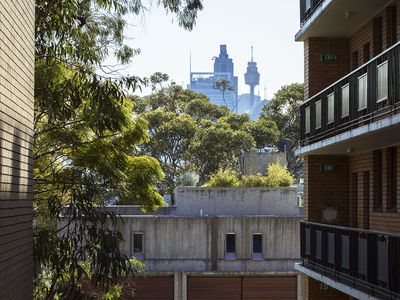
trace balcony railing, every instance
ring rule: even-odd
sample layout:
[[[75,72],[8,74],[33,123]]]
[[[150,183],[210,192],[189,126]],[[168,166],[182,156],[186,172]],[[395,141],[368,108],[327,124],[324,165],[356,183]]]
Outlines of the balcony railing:
[[[300,118],[301,122],[300,139],[301,146],[311,144],[352,129],[367,124],[385,117],[399,112],[400,102],[400,43],[397,43],[380,54],[368,62],[337,81],[322,91],[312,97],[303,103],[300,108]]]
[[[323,0],[300,0],[300,25],[302,26],[313,13],[318,6],[322,4]]]
[[[302,221],[301,224],[301,255],[304,260],[304,266],[313,271],[354,288],[358,290],[381,299],[400,299],[400,235],[343,227],[334,226]]]

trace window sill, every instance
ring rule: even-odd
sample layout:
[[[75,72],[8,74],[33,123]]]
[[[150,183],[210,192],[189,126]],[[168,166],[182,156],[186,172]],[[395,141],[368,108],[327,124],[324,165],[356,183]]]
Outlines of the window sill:
[[[228,261],[236,260],[237,258],[235,253],[226,253],[225,256],[225,260],[230,260]]]

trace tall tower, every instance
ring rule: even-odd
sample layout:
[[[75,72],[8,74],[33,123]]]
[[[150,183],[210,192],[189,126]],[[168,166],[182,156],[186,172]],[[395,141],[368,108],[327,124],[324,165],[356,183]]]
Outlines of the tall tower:
[[[253,61],[253,47],[251,47],[251,60],[252,61],[248,62],[247,71],[245,74],[245,83],[250,86],[250,107],[252,108],[254,105],[254,91],[256,86],[259,85],[260,78],[260,74],[258,73],[257,64],[257,63]]]

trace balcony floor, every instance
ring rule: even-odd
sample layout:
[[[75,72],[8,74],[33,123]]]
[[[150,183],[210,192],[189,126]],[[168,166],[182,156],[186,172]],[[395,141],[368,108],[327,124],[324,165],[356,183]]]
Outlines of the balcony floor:
[[[362,126],[314,143],[301,147],[296,150],[296,155],[350,155],[359,152],[367,151],[393,145],[400,143],[400,113],[387,118]]]
[[[368,299],[372,300],[385,299],[389,299],[391,298],[386,298],[382,296],[373,296],[369,293],[355,288],[350,285],[338,281],[334,279],[334,276],[323,274],[322,275],[323,271],[318,272],[312,268],[306,266],[302,263],[295,263],[295,269],[300,272],[307,276],[325,284],[341,292],[351,296],[358,299]]]

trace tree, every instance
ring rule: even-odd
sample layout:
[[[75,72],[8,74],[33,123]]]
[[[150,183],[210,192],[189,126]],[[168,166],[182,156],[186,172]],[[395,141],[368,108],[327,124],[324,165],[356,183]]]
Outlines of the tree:
[[[80,282],[87,277],[107,291],[119,276],[130,274],[140,267],[139,263],[120,253],[119,246],[123,235],[110,229],[117,220],[116,216],[105,212],[101,208],[106,202],[119,200],[124,203],[137,203],[152,211],[164,203],[155,186],[164,177],[157,159],[147,156],[138,156],[136,144],[148,142],[147,121],[138,115],[132,118],[131,113],[134,102],[127,96],[145,81],[135,76],[121,77],[113,69],[104,65],[104,60],[112,54],[120,64],[126,64],[140,50],[127,47],[124,42],[124,31],[127,17],[144,13],[146,8],[140,0],[117,1],[113,0],[37,0],[36,5],[35,117],[34,154],[34,206],[36,226],[34,232],[34,260],[39,271],[35,278],[36,290],[35,297],[42,299],[62,298],[67,299],[85,298]],[[167,11],[176,15],[180,25],[187,29],[191,29],[202,5],[201,0],[168,0],[156,3]]]
[[[289,141],[289,146],[287,149],[289,170],[298,177],[301,169],[302,159],[294,157],[294,150],[299,144],[300,119],[299,112],[299,108],[304,99],[304,85],[297,83],[292,84],[283,86],[274,96],[274,97],[263,109],[260,119],[269,121],[270,120],[275,122],[280,133],[280,139],[284,139]]]
[[[299,138],[299,108],[304,99],[304,85],[297,83],[283,86],[274,96],[272,100],[264,107],[260,118],[267,120],[271,120],[275,122],[280,132],[280,137],[288,139],[294,144],[297,145]]]
[[[163,184],[159,185],[161,191],[173,196],[173,192],[178,183],[180,176],[187,172],[192,171],[199,175],[199,184],[204,183],[210,175],[221,169],[231,168],[237,172],[240,172],[240,160],[243,152],[254,151],[258,146],[273,145],[276,141],[278,134],[274,121],[251,121],[248,115],[230,112],[225,106],[216,105],[209,102],[206,96],[199,94],[176,85],[171,85],[158,90],[151,95],[135,99],[136,106],[134,108],[135,113],[142,113],[149,125],[150,142],[143,143],[139,148],[142,154],[156,157],[160,160],[163,170],[166,175]]]
[[[144,152],[158,159],[166,175],[165,184],[161,186],[161,191],[165,194],[171,195],[172,199],[172,203],[174,203],[174,191],[177,182],[186,170],[185,167],[185,160],[190,142],[194,135],[196,130],[196,125],[192,118],[188,115],[183,113],[178,115],[173,112],[167,112],[160,109],[148,112],[144,116],[149,124],[149,128],[151,139],[147,142],[143,144],[142,148]]]
[[[227,91],[234,91],[234,88],[233,88],[228,80],[227,80],[222,79],[215,82],[214,81],[213,87],[214,89],[218,89],[222,94],[224,104],[229,108],[229,106],[226,101],[225,99],[225,95]],[[233,107],[232,110],[234,109]]]

